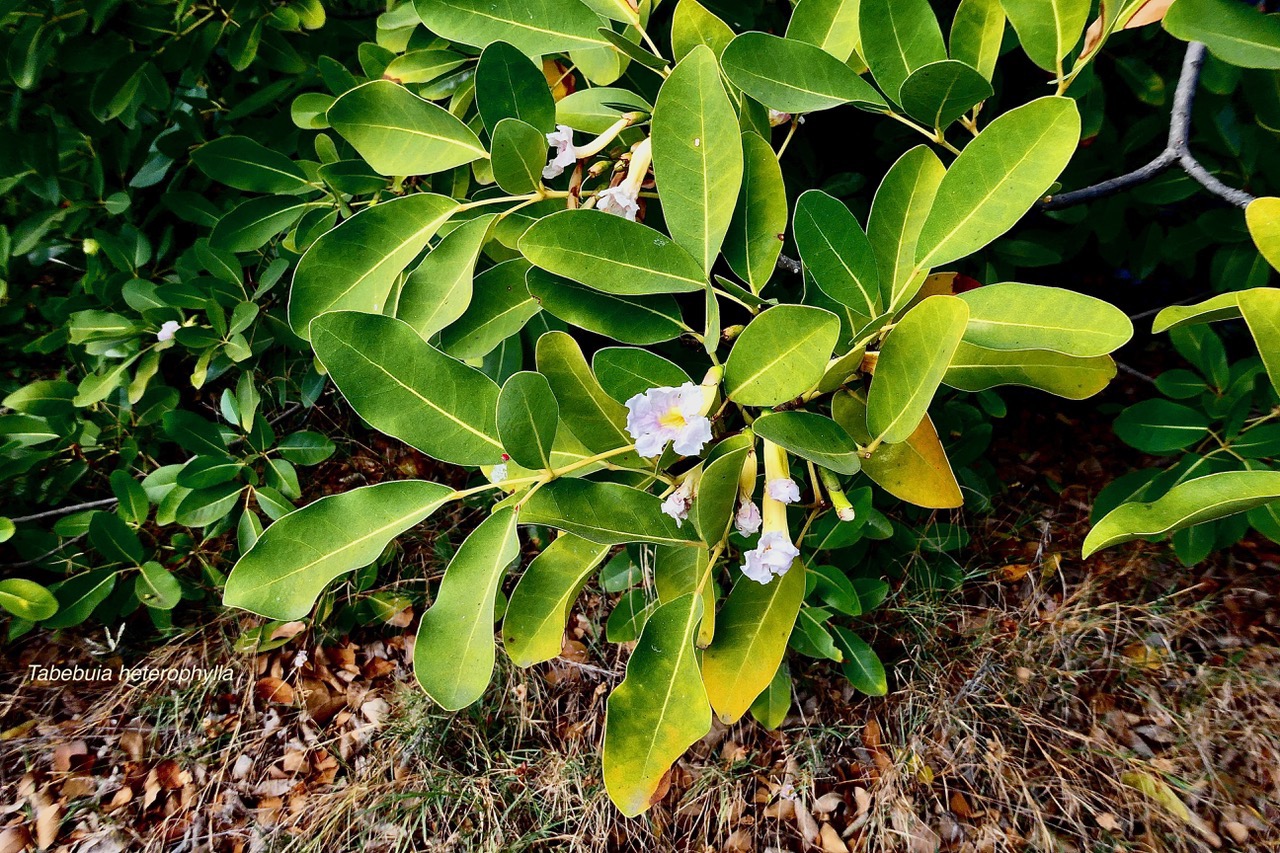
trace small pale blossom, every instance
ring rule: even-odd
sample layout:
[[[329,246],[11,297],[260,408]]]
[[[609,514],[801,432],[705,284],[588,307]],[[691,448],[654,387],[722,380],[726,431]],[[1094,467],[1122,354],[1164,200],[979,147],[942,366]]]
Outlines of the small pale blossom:
[[[791,113],[770,109],[768,115],[769,123],[771,127],[778,127],[791,121],[793,117]]]
[[[168,341],[173,339],[176,332],[181,328],[181,324],[174,320],[164,321],[156,336],[158,341]]]
[[[488,478],[491,484],[496,484],[505,481],[508,477],[508,466],[506,462],[503,462],[494,466],[490,471]]]
[[[565,125],[557,125],[555,132],[546,134],[548,145],[553,148],[554,152],[542,172],[543,179],[551,179],[557,177],[576,162],[577,155],[573,142],[573,130]]]
[[[792,783],[788,781],[782,784],[778,789],[776,793],[780,800],[798,801],[799,796]]]
[[[638,197],[638,192],[625,182],[622,184],[602,190],[596,197],[596,209],[608,213],[630,220],[635,221],[639,212]]]
[[[788,504],[797,502],[801,499],[799,489],[795,481],[789,478],[778,478],[770,480],[766,483],[766,491],[769,497],[781,503]]]
[[[856,511],[852,506],[837,508],[837,515],[841,522],[853,522],[856,518]]]
[[[662,511],[674,519],[678,528],[682,526],[683,521],[687,519],[692,500],[692,480],[686,480],[670,495],[664,501],[661,506]]]
[[[697,455],[711,438],[710,420],[703,414],[704,394],[702,387],[689,382],[677,388],[660,387],[635,395],[625,402],[628,410],[627,430],[636,443],[636,451],[641,457],[652,458],[661,454],[667,442],[671,440],[674,451],[684,456]]]
[[[759,507],[749,498],[743,498],[740,503],[734,519],[735,528],[740,535],[745,536],[753,535],[759,531],[762,523],[762,516]]]
[[[743,574],[752,580],[762,584],[768,584],[774,576],[780,576],[786,573],[800,552],[792,543],[787,532],[782,530],[764,532],[756,548],[744,554],[745,561],[742,567]]]

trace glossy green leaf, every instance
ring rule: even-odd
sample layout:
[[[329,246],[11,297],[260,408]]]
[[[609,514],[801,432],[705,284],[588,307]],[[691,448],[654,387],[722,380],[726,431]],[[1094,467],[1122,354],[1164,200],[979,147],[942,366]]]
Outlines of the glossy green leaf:
[[[1280,389],[1280,289],[1272,288],[1257,288],[1239,293],[1239,304],[1241,312],[1258,348],[1269,377],[1274,388]]]
[[[171,610],[180,602],[182,595],[181,585],[175,576],[159,563],[154,561],[147,561],[142,564],[135,582],[135,594],[140,602],[150,608],[161,610]]]
[[[652,112],[652,106],[644,97],[627,89],[602,86],[597,86],[573,92],[556,103],[556,122],[586,133],[597,134],[604,132],[624,113],[634,111]]]
[[[963,335],[969,311],[966,304],[958,298],[949,296],[933,296],[927,298],[905,314],[888,335],[880,352],[868,395],[867,423],[870,434],[889,444],[902,442],[912,435],[923,420]]]
[[[1113,426],[1118,437],[1128,444],[1140,450],[1151,453],[1165,453],[1189,447],[1208,435],[1209,421],[1202,413],[1187,406],[1161,399],[1148,399],[1127,408],[1118,416]]]
[[[722,541],[728,532],[737,504],[740,479],[744,464],[755,440],[747,433],[728,438],[718,444],[715,449],[717,456],[706,465],[698,483],[697,492],[690,510],[690,515],[704,542],[712,546]]]
[[[859,45],[859,16],[860,2],[856,0],[800,0],[793,9],[786,32],[786,37],[818,46],[842,62],[847,62]]]
[[[863,56],[881,90],[894,102],[900,102],[900,90],[913,71],[926,65],[948,59],[937,20],[927,0],[861,0],[859,24]]]
[[[384,71],[383,76],[391,81],[403,84],[426,83],[434,80],[466,63],[467,58],[461,54],[453,51],[441,49],[421,49],[409,51],[393,59]]]
[[[782,38],[760,32],[748,32],[737,36],[724,51],[721,58],[724,71],[730,82],[755,100],[772,109],[789,113],[813,112],[847,104],[871,111],[882,111],[887,106],[881,96],[851,68],[821,48],[798,40]]]
[[[633,587],[622,594],[608,616],[605,627],[606,640],[611,643],[629,643],[638,639],[649,617],[658,604],[657,600],[650,600],[643,589]]]
[[[663,217],[674,241],[688,251],[708,274],[730,226],[743,175],[743,151],[734,107],[721,83],[719,67],[712,49],[698,46],[682,59],[663,84],[654,107],[652,122],[653,171],[663,203]]]
[[[601,386],[610,397],[625,404],[631,397],[657,387],[678,387],[692,381],[685,371],[672,362],[650,351],[631,347],[607,347],[599,350],[592,356],[592,368]]]
[[[767,730],[774,731],[782,724],[790,710],[792,682],[789,666],[784,658],[768,687],[756,699],[750,707],[751,715]]]
[[[81,573],[55,585],[52,590],[58,604],[58,610],[54,615],[43,620],[43,627],[51,629],[70,627],[84,622],[93,612],[113,591],[119,574],[118,570],[103,568]]]
[[[709,47],[718,59],[734,36],[733,30],[724,22],[696,0],[679,0],[673,13],[671,33],[672,50],[677,63],[695,48],[702,45]]]
[[[813,581],[809,597],[815,596],[827,606],[838,612],[854,617],[862,615],[861,603],[856,590],[842,569],[818,564],[808,566],[807,574]]]
[[[963,62],[976,69],[987,81],[992,78],[1001,47],[1006,20],[1004,10],[1000,0],[961,0],[955,14],[949,36],[950,58]]]
[[[962,341],[951,361],[943,380],[948,386],[966,391],[980,391],[1001,385],[1017,385],[1035,388],[1068,399],[1081,400],[1099,393],[1116,375],[1115,362],[1108,356],[1077,358],[1047,351],[1003,351],[986,349]]]
[[[881,313],[882,306],[876,258],[867,235],[844,203],[819,190],[808,190],[796,202],[794,222],[794,237],[802,260],[819,288],[831,298],[848,307],[868,321]]]
[[[755,293],[759,293],[774,272],[781,250],[788,217],[786,193],[779,161],[770,143],[754,132],[749,131],[742,134],[741,141],[744,159],[744,172],[732,218],[723,248],[724,255],[734,273],[747,282]]]
[[[1266,15],[1244,3],[1236,3],[1229,0],[1177,0],[1163,18],[1163,26],[1169,33],[1182,40],[1203,42],[1216,57],[1231,64],[1247,68],[1280,69],[1280,16]]]
[[[142,525],[147,519],[150,505],[144,487],[125,470],[116,470],[110,476],[111,489],[118,501],[117,512],[124,521]],[[6,538],[0,533],[0,542]],[[1,528],[4,521],[0,521]]]
[[[786,573],[767,584],[761,584],[744,576],[738,579],[717,616],[716,637],[703,654],[702,676],[710,702],[722,722],[729,724],[737,721],[750,707],[752,703],[769,685],[782,662],[790,635],[804,595],[805,575],[802,564],[798,560]]]
[[[328,207],[328,203],[301,201],[291,196],[265,196],[244,202],[222,217],[209,236],[211,246],[233,252],[247,252],[259,249],[277,235],[293,226],[307,210]]]
[[[430,31],[445,39],[482,48],[498,41],[505,41],[530,56],[608,45],[597,32],[601,20],[595,12],[576,0],[415,0],[414,4],[422,21]]]
[[[244,609],[272,619],[291,620],[305,617],[326,585],[338,576],[373,563],[392,539],[428,517],[454,494],[447,486],[421,481],[398,481],[357,488],[343,493],[327,496],[287,515],[267,528],[248,552],[242,556],[229,574],[223,594],[223,604]]]
[[[766,415],[759,418],[752,425],[756,434],[780,446],[794,454],[840,474],[853,475],[861,469],[859,450],[856,442],[839,424],[827,417],[812,412],[790,411]]]
[[[1203,522],[1250,510],[1280,498],[1280,471],[1232,471],[1214,474],[1185,481],[1173,487],[1163,497],[1148,503],[1126,503],[1111,511],[1093,526],[1083,545],[1083,556],[1087,557],[1104,548],[1136,539],[1146,539]]]
[[[301,167],[285,155],[270,149],[247,137],[232,135],[217,138],[195,149],[190,158],[201,171],[216,181],[247,192],[264,193],[294,193],[313,189]]]
[[[1044,195],[1063,170],[1076,149],[1080,134],[1080,116],[1074,101],[1060,97],[1044,97],[1004,113],[984,129],[953,162],[942,179],[919,238],[916,255],[918,269],[932,268],[971,255],[1007,231]]]
[[[1124,312],[1105,301],[1066,289],[1018,283],[1001,283],[978,288],[959,295],[969,306],[969,321],[963,338],[966,342],[989,349],[1004,350],[1046,350],[1083,358],[1107,355],[1127,343],[1133,335],[1133,326]]]
[[[540,308],[525,286],[525,274],[530,265],[522,259],[516,258],[492,267],[474,278],[471,301],[464,313],[440,333],[440,348],[449,355],[461,359],[482,358],[494,350],[501,342],[518,333]]]
[[[823,608],[813,607],[806,604],[801,607],[793,630],[788,642],[791,648],[808,657],[819,659],[826,659],[840,662],[843,658],[841,651],[836,645],[828,626],[830,612]]]
[[[1087,22],[1091,6],[1090,0],[1001,0],[1005,13],[1013,27],[1026,54],[1036,65],[1051,72],[1060,67],[1059,61],[1066,57],[1079,41]]]
[[[1191,305],[1174,305],[1164,308],[1157,314],[1153,323],[1152,333],[1159,333],[1191,325],[1238,318],[1242,316],[1239,303],[1239,296],[1246,291],[1231,291]]]
[[[412,445],[433,458],[464,465],[496,464],[502,451],[494,423],[499,387],[481,372],[451,358],[423,341],[406,323],[386,316],[336,311],[318,318],[312,324],[314,350],[339,390],[360,416],[384,433]]]
[[[571,413],[571,419],[562,424],[561,429],[571,431],[589,451],[604,452],[632,444],[633,440],[625,428],[627,411],[623,405],[609,396],[599,384],[587,363],[577,342],[567,334],[560,332],[549,332],[540,337],[536,346],[537,371],[547,378],[562,412]],[[636,461],[638,457],[628,453],[629,460]]]
[[[540,67],[521,51],[509,44],[499,41],[486,46],[477,65],[475,81],[477,107],[486,128],[493,134],[501,121],[508,118],[522,121],[544,134],[555,130],[556,106]],[[546,140],[541,138],[543,159],[545,163]]]
[[[442,708],[453,711],[462,709],[480,698],[491,679],[495,663],[494,604],[505,571],[519,556],[516,509],[505,507],[495,511],[469,534],[448,564],[434,601],[422,617],[414,646],[414,674],[425,692]]]
[[[499,436],[506,451],[518,464],[530,469],[551,468],[551,453],[559,422],[559,409],[551,388],[545,377],[538,373],[523,371],[513,374],[505,383],[498,398],[496,421]]]
[[[929,127],[946,128],[976,105],[991,97],[994,93],[990,83],[973,67],[955,60],[943,60],[918,67],[903,83],[900,90],[900,98],[904,111]]]
[[[589,481],[578,479],[557,479],[537,491],[528,498],[521,511],[521,523],[551,526],[599,544],[612,545],[639,542],[670,545],[689,545],[697,542],[697,535],[688,524],[679,529],[672,518],[661,511],[661,499],[653,495],[621,484]]]
[[[494,220],[495,214],[487,214],[464,223],[446,235],[412,272],[403,285],[397,305],[397,316],[406,322],[423,338],[427,339],[462,316],[471,302],[473,291],[473,271]]]
[[[703,613],[703,603],[697,595],[689,594],[657,607],[649,618],[639,642],[627,665],[626,676],[608,698],[602,759],[605,784],[611,798],[625,816],[634,817],[649,808],[667,770],[694,743],[711,729],[711,710],[698,668],[693,639]]]
[[[845,628],[834,625],[835,639],[845,658],[842,670],[853,686],[863,693],[873,696],[884,696],[887,692],[887,679],[883,665],[874,651],[862,638]]]
[[[773,406],[790,400],[809,390],[820,380],[839,335],[839,321],[832,313],[821,309],[797,305],[778,305],[756,316],[737,339],[725,365],[724,387],[726,395],[742,405]]]
[[[509,600],[503,622],[502,635],[505,650],[517,666],[524,667],[555,658],[560,654],[565,629],[574,601],[590,576],[609,553],[610,546],[597,544],[566,533],[559,536],[536,557],[524,571]]]
[[[142,545],[136,532],[118,516],[110,513],[99,512],[92,515],[88,530],[90,543],[107,561],[136,565],[143,561],[144,553]]]
[[[569,210],[547,216],[534,223],[520,240],[520,250],[534,265],[604,292],[622,295],[643,295],[703,291],[707,282],[698,261],[677,243],[648,226],[595,210]]]
[[[908,150],[889,169],[876,192],[868,220],[867,234],[875,256],[883,302],[887,308],[899,308],[909,303],[924,280],[925,273],[917,270],[916,258],[919,235],[930,212],[936,192],[946,172],[942,162],[927,146],[921,145]]]
[[[33,581],[22,578],[7,578],[0,581],[0,607],[16,617],[31,622],[38,622],[52,617],[58,610],[58,599],[43,586]]]
[[[368,207],[319,238],[302,257],[295,272],[288,307],[289,322],[295,333],[309,339],[309,323],[327,311],[354,310],[381,313],[396,278],[456,209],[457,203],[448,197],[431,194],[414,194]]]
[[[389,80],[375,80],[360,86],[341,96],[329,110],[327,116],[332,127],[345,138],[378,173],[389,176],[427,175],[445,171],[487,155],[479,139],[468,127],[446,110],[415,95],[404,87]]]
[[[1273,197],[1255,198],[1246,209],[1246,222],[1251,236],[1259,251],[1272,267],[1280,272],[1280,198]]]
[[[526,277],[526,284],[530,294],[546,312],[570,324],[624,343],[646,345],[674,339],[690,329],[682,321],[679,305],[673,296],[665,294],[646,296],[619,296],[590,288],[538,268],[531,268]]]
[[[546,162],[547,144],[545,134],[532,126],[517,119],[503,118],[492,133],[492,168],[495,179],[501,189],[513,195],[518,195],[536,192],[542,185],[542,170]]]

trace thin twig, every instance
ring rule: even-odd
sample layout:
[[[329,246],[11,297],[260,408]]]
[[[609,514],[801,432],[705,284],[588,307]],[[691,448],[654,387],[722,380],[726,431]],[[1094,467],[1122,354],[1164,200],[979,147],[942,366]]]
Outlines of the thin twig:
[[[1120,191],[1151,180],[1176,164],[1209,192],[1238,207],[1246,207],[1255,197],[1242,190],[1229,187],[1212,175],[1192,154],[1189,147],[1191,113],[1206,52],[1204,43],[1190,42],[1185,54],[1174,98],[1166,147],[1155,159],[1136,170],[1085,188],[1047,197],[1040,205],[1042,209],[1058,209],[1112,195]]]
[[[10,518],[13,523],[21,523],[70,514],[75,512],[107,506],[116,503],[117,499],[113,497],[109,498],[61,507],[25,516]]]

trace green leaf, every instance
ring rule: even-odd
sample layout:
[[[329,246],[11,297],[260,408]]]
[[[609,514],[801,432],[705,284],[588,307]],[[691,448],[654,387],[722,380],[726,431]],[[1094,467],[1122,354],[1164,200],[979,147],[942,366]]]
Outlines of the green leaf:
[[[810,595],[815,595],[826,605],[841,613],[850,616],[860,616],[862,612],[859,596],[851,581],[841,569],[823,565],[810,565],[807,570],[808,576],[814,579]]]
[[[444,39],[483,48],[494,42],[505,41],[526,54],[532,56],[608,45],[597,32],[601,20],[595,12],[576,0],[414,0],[418,15],[429,30]]]
[[[698,261],[677,243],[648,226],[596,210],[569,210],[547,216],[534,223],[520,239],[520,250],[534,265],[607,293],[622,295],[645,295],[701,291],[706,287],[706,278]]]
[[[500,121],[493,132],[492,145],[492,167],[494,176],[500,188],[513,195],[536,192],[542,185],[541,172],[546,161],[547,145],[545,134],[534,127],[517,119],[505,118]]]
[[[1090,0],[1001,0],[1004,10],[1029,58],[1039,67],[1052,72],[1060,68],[1059,61],[1066,57],[1079,41],[1088,19],[1091,5]]]
[[[1135,448],[1150,453],[1165,453],[1186,448],[1207,436],[1209,429],[1209,421],[1201,412],[1186,406],[1161,399],[1150,399],[1126,408],[1117,418],[1113,426],[1118,437]]]
[[[556,105],[541,68],[517,48],[504,42],[498,41],[486,46],[477,65],[475,81],[477,107],[486,128],[492,135],[502,119],[519,119],[543,134],[550,133],[556,128]],[[542,147],[540,160],[544,162],[547,148],[545,137],[539,137]]]
[[[1000,0],[961,0],[955,14],[949,36],[949,46],[951,58],[962,62],[978,70],[985,79],[991,80],[1000,52],[1006,20],[1004,10]]]
[[[661,511],[661,500],[656,496],[621,484],[596,482],[577,479],[557,479],[537,491],[528,498],[521,511],[521,523],[541,524],[560,529],[596,543],[611,545],[639,542],[672,545],[690,545],[698,541],[691,525],[678,529],[674,520]]]
[[[926,415],[911,435],[903,442],[896,444],[881,444],[869,457],[861,460],[862,469],[870,479],[895,497],[925,508],[958,508],[964,503],[961,491],[931,419]],[[833,401],[833,418],[858,441],[869,444],[871,438],[866,427],[866,404],[850,392],[837,394]]]
[[[225,605],[244,609],[272,619],[291,620],[306,617],[323,588],[336,577],[371,564],[392,539],[425,519],[454,495],[453,490],[440,484],[409,480],[360,487],[344,493],[326,496],[279,519],[264,531],[250,550],[236,563],[228,577],[222,598]]]
[[[1108,513],[1090,531],[1083,545],[1083,556],[1087,557],[1104,548],[1136,539],[1148,539],[1203,522],[1250,510],[1280,498],[1280,471],[1230,471],[1189,480],[1172,487],[1163,497],[1148,503],[1126,503]]]
[[[735,35],[731,28],[696,0],[679,0],[673,14],[671,33],[672,54],[677,62],[681,60],[697,46],[704,45],[712,49],[718,59]]]
[[[634,588],[626,591],[618,600],[608,617],[606,624],[606,637],[609,643],[626,643],[634,641],[641,635],[644,626],[652,612],[659,605],[656,600],[649,600],[643,589]]]
[[[559,536],[534,559],[523,573],[509,600],[502,626],[502,636],[505,649],[516,666],[527,667],[559,656],[566,624],[574,601],[592,573],[610,552],[610,546],[598,544],[566,533]]]
[[[482,248],[488,237],[496,214],[486,214],[462,224],[447,234],[427,255],[405,281],[397,305],[397,316],[406,322],[426,340],[461,317],[471,302],[473,290],[473,272]]]
[[[936,197],[921,232],[916,254],[918,269],[932,268],[970,255],[1010,229],[1048,190],[1069,162],[1080,138],[1080,116],[1074,101],[1060,97],[1044,97],[1004,113],[984,129],[951,164],[938,187]]]
[[[107,561],[136,565],[142,562],[144,555],[142,544],[134,530],[119,517],[111,513],[99,512],[92,515],[88,530],[90,543]]]
[[[744,157],[744,171],[741,185],[723,249],[724,256],[734,273],[749,283],[752,290],[758,294],[773,274],[781,250],[788,217],[786,193],[779,161],[769,142],[755,132],[749,131],[742,134],[741,141]]]
[[[652,105],[641,96],[628,89],[599,86],[576,91],[556,103],[556,122],[585,133],[598,134],[603,132],[618,120],[625,112],[635,111],[652,112]]]
[[[301,465],[315,465],[328,459],[335,451],[335,445],[326,435],[317,432],[301,431],[286,436],[277,443],[276,448],[280,455],[289,461]]]
[[[464,124],[446,110],[415,95],[404,87],[389,80],[374,80],[349,91],[337,100],[327,113],[330,125],[348,141],[376,172],[389,176],[427,175],[445,171],[484,157],[485,152],[478,137]]]
[[[791,706],[791,690],[792,686],[789,666],[784,658],[768,687],[755,699],[750,708],[751,714],[766,730],[775,731],[786,718]]]
[[[43,586],[33,581],[21,578],[7,578],[0,581],[0,607],[20,619],[30,622],[38,622],[54,616],[58,610],[58,600]]]
[[[1083,358],[1089,358],[1109,354],[1128,342],[1133,334],[1133,327],[1125,312],[1102,300],[1066,289],[1015,283],[1003,283],[977,288],[959,296],[969,305],[969,321],[963,338],[966,342],[989,349],[1004,350],[1046,350]]]
[[[786,37],[818,46],[842,62],[847,62],[859,46],[859,13],[860,3],[856,0],[802,0],[794,7],[786,32]]]
[[[592,358],[592,368],[603,390],[615,400],[624,403],[632,397],[658,387],[678,387],[691,381],[690,377],[678,366],[661,356],[646,350],[630,347],[607,347],[596,351]]]
[[[835,631],[835,639],[845,658],[842,670],[853,686],[860,691],[870,696],[884,696],[887,692],[887,682],[885,670],[880,660],[870,646],[856,634],[839,626],[833,626]]]
[[[0,405],[20,413],[41,417],[57,417],[70,415],[75,409],[73,401],[76,395],[76,386],[65,380],[40,380],[23,386],[9,394],[0,401]]]
[[[757,315],[738,337],[725,365],[724,387],[726,395],[742,405],[773,406],[797,397],[812,388],[820,379],[840,333],[838,317],[822,309],[798,305],[779,305]]]
[[[846,430],[831,419],[819,414],[799,411],[791,411],[764,415],[751,425],[756,434],[780,446],[794,454],[840,474],[849,475],[857,473],[861,467],[858,445]]]
[[[498,434],[507,453],[519,464],[530,469],[551,469],[551,450],[559,424],[559,409],[549,383],[541,374],[524,371],[511,375],[503,386],[498,398],[496,419]]]
[[[43,627],[52,629],[70,627],[83,623],[111,593],[115,586],[119,570],[104,568],[78,574],[56,585],[53,590],[58,603],[57,613],[43,621]]]
[[[141,484],[134,479],[126,470],[118,470],[111,473],[110,478],[110,483],[113,493],[119,502],[117,510],[123,520],[136,524],[143,524],[148,517],[150,505],[146,493]]]
[[[466,63],[467,57],[449,50],[435,49],[410,50],[393,59],[383,72],[383,76],[392,81],[403,84],[427,83],[435,80]]]
[[[986,100],[994,94],[991,84],[973,67],[955,60],[943,60],[925,65],[913,71],[901,86],[900,97],[904,111],[929,127],[946,128],[974,106]]]
[[[1246,223],[1251,236],[1259,251],[1273,268],[1280,271],[1280,198],[1272,197],[1255,198],[1246,209]]]
[[[1078,400],[1087,398],[1101,392],[1116,374],[1115,362],[1108,356],[1077,358],[1047,351],[1003,351],[986,349],[961,341],[943,379],[946,385],[961,390],[975,392],[1002,385],[1017,385],[1035,388],[1067,399]]]
[[[732,218],[743,175],[743,151],[734,107],[722,85],[717,60],[710,48],[696,47],[681,61],[662,85],[651,120],[654,175],[663,205],[664,219],[674,241],[688,251],[708,274],[720,250]]]
[[[457,203],[448,197],[424,193],[402,197],[368,207],[319,238],[302,257],[295,272],[288,307],[289,322],[295,333],[309,340],[309,323],[321,314],[331,311],[356,310],[375,314],[382,312],[396,278],[424,247],[439,228],[456,211]]]
[[[851,68],[821,48],[801,41],[779,37],[760,32],[749,32],[738,35],[722,54],[722,64],[729,81],[755,100],[772,109],[789,113],[815,112],[846,104],[874,112],[888,108],[883,98]]]
[[[609,396],[599,384],[587,363],[576,341],[566,333],[549,331],[538,339],[535,352],[537,369],[549,382],[561,412],[572,413],[572,421],[562,425],[562,430],[567,429],[590,451],[603,452],[632,444],[632,439],[626,429],[627,411],[623,405]],[[633,462],[639,460],[632,453],[615,459],[615,463],[629,458]]]
[[[789,642],[791,647],[805,656],[818,659],[827,659],[839,662],[843,659],[826,624],[831,614],[827,609],[805,605],[800,608]]]
[[[924,273],[917,270],[916,261],[918,238],[931,209],[935,195],[947,169],[927,146],[921,145],[908,150],[889,169],[876,192],[868,220],[867,234],[875,255],[882,297],[888,309],[896,309],[908,304],[915,295],[924,279]]]
[[[445,710],[456,711],[470,705],[481,697],[491,678],[495,662],[494,605],[501,581],[507,567],[519,557],[516,510],[510,506],[496,511],[471,532],[450,561],[432,605],[422,616],[414,648],[414,674],[425,692]]]
[[[140,571],[135,581],[135,595],[141,603],[148,607],[159,610],[172,610],[182,599],[182,589],[178,579],[159,563],[154,561],[147,561],[140,566]]]
[[[1280,289],[1270,288],[1257,288],[1239,293],[1239,304],[1241,312],[1258,348],[1269,377],[1274,388],[1280,389]]]
[[[238,206],[219,220],[209,238],[212,247],[233,252],[245,252],[257,250],[277,235],[291,228],[308,209],[329,207],[328,202],[306,202],[290,196],[267,196],[249,200]]]
[[[495,349],[501,342],[518,333],[540,308],[525,286],[525,274],[529,267],[528,263],[519,257],[492,267],[475,277],[471,302],[463,314],[440,333],[440,348],[450,355],[460,359],[482,358]]]
[[[625,816],[634,817],[649,808],[669,767],[694,743],[711,729],[711,710],[698,668],[693,640],[704,611],[702,601],[696,594],[688,594],[657,607],[649,618],[639,642],[627,665],[626,676],[608,698],[603,749],[604,782],[611,798]]]
[[[802,260],[819,288],[831,298],[848,307],[867,321],[880,315],[882,306],[876,258],[865,232],[844,203],[819,190],[808,190],[796,202],[794,222],[794,237]]]
[[[894,102],[900,102],[900,90],[913,71],[926,65],[948,59],[937,20],[927,0],[861,0],[859,24],[863,56],[881,90]]]
[[[764,585],[743,576],[738,579],[717,616],[716,636],[703,655],[702,676],[709,699],[720,720],[728,725],[736,722],[769,685],[783,660],[789,638],[804,596],[806,574],[799,560],[787,572]]]
[[[381,432],[410,444],[433,458],[462,465],[495,464],[503,451],[496,434],[495,413],[499,387],[481,372],[447,356],[419,338],[407,324],[387,316],[336,311],[317,318],[312,325],[315,353],[345,398],[360,416]]]
[[[1170,34],[1184,41],[1203,41],[1216,57],[1230,64],[1247,68],[1280,69],[1280,16],[1265,15],[1243,3],[1235,3],[1230,0],[1177,0],[1164,16],[1163,26]]]
[[[1231,291],[1191,305],[1174,305],[1164,308],[1157,314],[1153,323],[1152,333],[1158,333],[1196,324],[1213,322],[1241,317],[1239,298],[1241,294],[1250,291]]]
[[[718,455],[706,465],[698,484],[697,493],[690,510],[690,514],[705,543],[713,546],[723,540],[727,534],[737,503],[741,473],[748,453],[752,451],[754,437],[749,432],[723,440],[714,450]]]
[[[225,483],[225,484],[194,490],[185,495],[176,507],[176,520],[181,524],[188,527],[203,527],[219,521],[236,506],[245,487],[237,483]]]
[[[301,167],[283,154],[270,149],[247,137],[232,135],[220,137],[199,147],[192,152],[191,159],[201,171],[216,181],[247,192],[266,193],[293,193],[316,189],[309,182]]]
[[[969,311],[966,304],[957,297],[932,295],[907,312],[889,333],[879,354],[868,395],[867,423],[870,434],[889,444],[902,442],[912,435],[922,421],[963,335]]]
[[[674,297],[664,294],[625,297],[607,293],[582,285],[538,268],[533,268],[526,274],[526,284],[530,294],[546,312],[570,324],[624,343],[643,345],[671,340],[690,330],[683,322],[679,306]]]

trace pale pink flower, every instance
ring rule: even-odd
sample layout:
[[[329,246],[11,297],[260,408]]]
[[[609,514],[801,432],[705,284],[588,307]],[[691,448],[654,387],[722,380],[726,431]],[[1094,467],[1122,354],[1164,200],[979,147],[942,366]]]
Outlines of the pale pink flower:
[[[508,466],[506,462],[493,466],[489,474],[488,478],[491,484],[497,484],[505,481],[508,477]]]
[[[617,186],[605,189],[599,192],[596,197],[596,209],[608,213],[633,221],[637,219],[639,210],[637,189],[633,189],[629,183],[625,182]]]
[[[674,519],[678,528],[682,526],[683,521],[687,519],[692,500],[692,481],[687,479],[670,495],[665,499],[661,506],[662,511]]]
[[[794,503],[800,501],[800,494],[798,486],[791,478],[778,478],[767,481],[766,492],[770,498],[784,504]]]
[[[168,341],[173,339],[176,332],[181,328],[181,324],[177,321],[173,320],[169,320],[164,322],[156,335],[158,341]]]
[[[548,145],[553,148],[554,152],[543,170],[542,175],[544,179],[551,179],[557,177],[577,161],[577,153],[573,143],[573,130],[565,125],[557,125],[555,132],[546,134]]]
[[[740,535],[745,536],[753,535],[759,531],[762,523],[762,516],[759,507],[749,498],[742,498],[734,519],[735,528]]]
[[[636,452],[642,457],[651,458],[661,454],[667,442],[671,441],[675,451],[684,456],[697,455],[711,438],[710,420],[703,414],[704,393],[701,387],[690,382],[676,388],[666,387],[654,388],[630,398],[625,404],[628,410],[627,430],[636,443]]]
[[[752,580],[762,584],[767,584],[776,576],[780,576],[786,573],[800,552],[792,543],[786,531],[767,531],[760,538],[758,546],[744,554],[745,561],[742,567],[743,574]]]
[[[768,113],[769,123],[771,127],[777,127],[791,121],[793,117],[791,113],[783,112],[774,109],[770,109]]]

